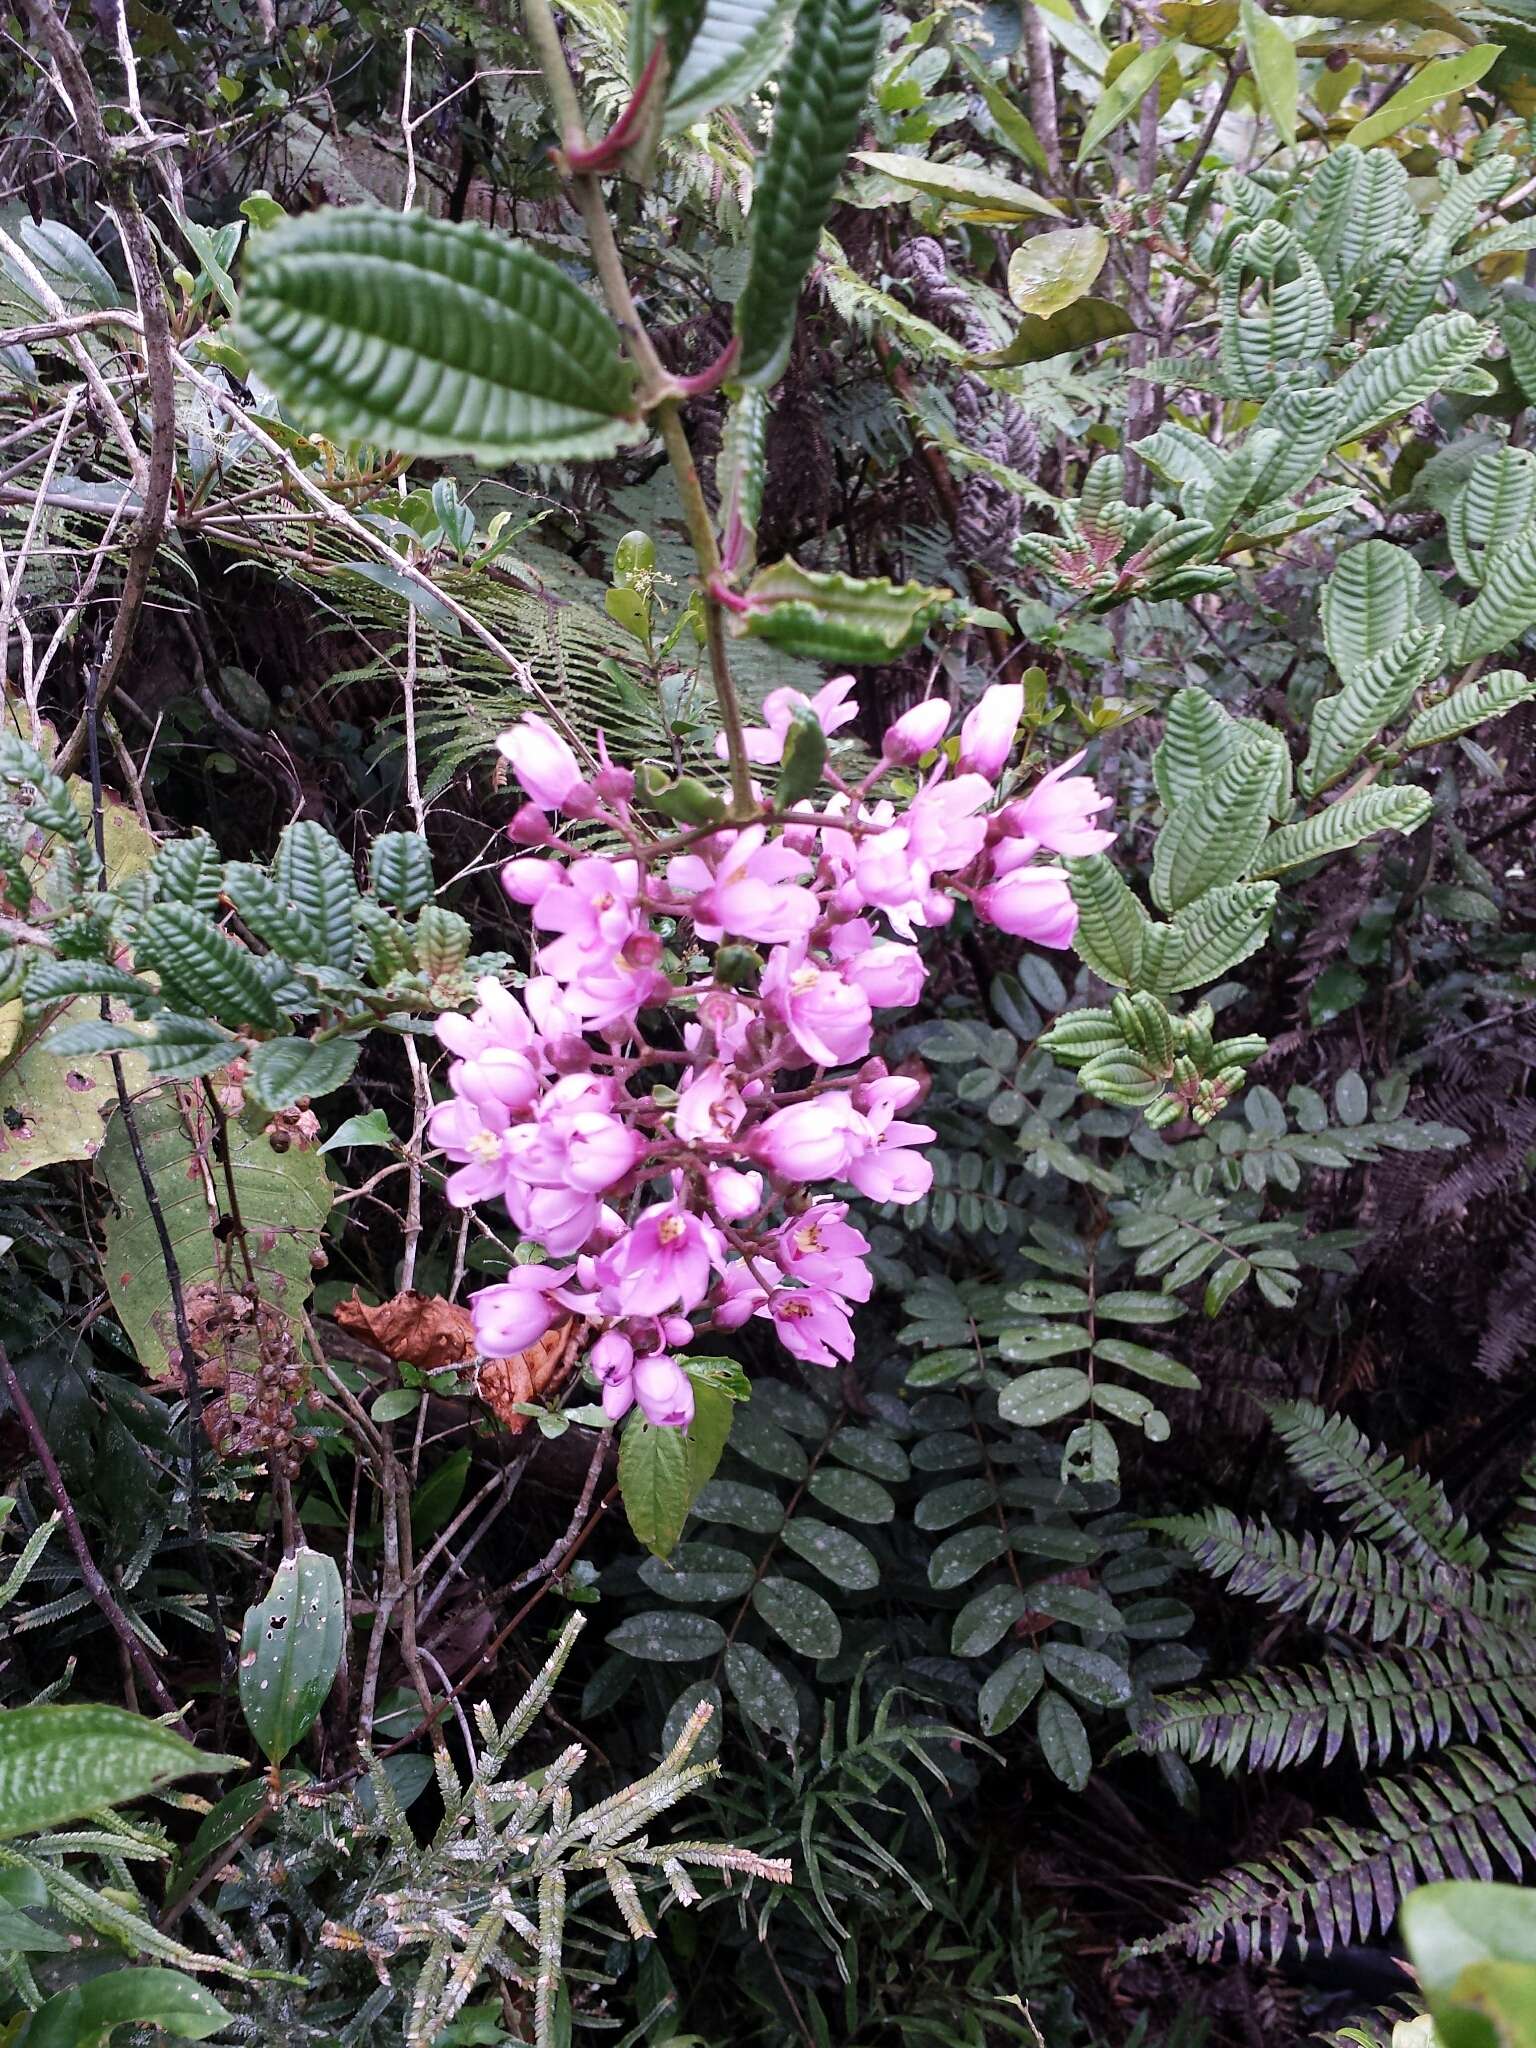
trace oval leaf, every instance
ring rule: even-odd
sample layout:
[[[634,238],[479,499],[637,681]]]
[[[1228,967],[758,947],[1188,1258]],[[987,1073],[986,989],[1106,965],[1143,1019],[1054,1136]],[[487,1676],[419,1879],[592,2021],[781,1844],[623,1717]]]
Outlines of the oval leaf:
[[[140,1797],[187,1775],[240,1768],[238,1758],[199,1751],[171,1729],[109,1705],[42,1705],[12,1708],[0,1714],[0,1839],[39,1832]]]
[[[303,1546],[279,1565],[265,1602],[247,1611],[242,1635],[239,1677],[240,1702],[248,1727],[270,1762],[278,1765],[308,1731],[329,1694],[339,1666],[343,1640],[344,1597],[339,1572],[332,1558]]]

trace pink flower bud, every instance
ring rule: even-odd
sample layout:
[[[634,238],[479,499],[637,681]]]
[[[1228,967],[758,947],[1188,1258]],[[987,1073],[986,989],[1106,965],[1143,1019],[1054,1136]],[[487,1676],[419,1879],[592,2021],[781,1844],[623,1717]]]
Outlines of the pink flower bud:
[[[1003,931],[1044,946],[1061,949],[1069,946],[1077,926],[1078,914],[1065,873],[1056,867],[1025,867],[1014,870],[978,893],[974,901],[980,914]]]
[[[535,804],[524,804],[514,815],[506,827],[506,835],[512,843],[532,846],[556,844],[556,838],[546,814]]]
[[[694,1411],[694,1395],[691,1381],[673,1359],[664,1355],[639,1362],[635,1367],[633,1383],[636,1397],[647,1420],[655,1426],[686,1427],[692,1422]]]
[[[922,755],[937,747],[947,731],[951,716],[951,706],[943,698],[931,698],[906,712],[888,728],[883,741],[883,758],[894,763],[906,765],[916,762]]]
[[[498,737],[497,745],[533,802],[547,811],[565,809],[568,798],[584,784],[581,770],[572,749],[547,721],[533,713],[526,713],[518,726]]]
[[[528,905],[536,904],[550,888],[559,886],[563,880],[562,871],[554,861],[523,855],[504,864],[501,876],[503,888],[512,900]]]
[[[505,1283],[480,1290],[470,1297],[475,1340],[482,1354],[494,1357],[513,1357],[538,1341],[559,1319],[564,1311],[549,1298],[552,1291],[563,1284],[567,1274],[544,1265],[526,1265],[512,1268]]]
[[[588,1356],[588,1362],[599,1380],[606,1386],[629,1380],[634,1364],[634,1348],[629,1339],[618,1332],[609,1330],[596,1339]]]
[[[707,1177],[710,1202],[717,1216],[727,1222],[741,1222],[757,1213],[764,1200],[764,1184],[760,1174],[741,1172],[735,1169],[722,1167],[711,1171]]]
[[[994,781],[1007,763],[1024,709],[1024,689],[1022,684],[999,684],[990,686],[962,724],[958,767],[962,772],[972,771]]]

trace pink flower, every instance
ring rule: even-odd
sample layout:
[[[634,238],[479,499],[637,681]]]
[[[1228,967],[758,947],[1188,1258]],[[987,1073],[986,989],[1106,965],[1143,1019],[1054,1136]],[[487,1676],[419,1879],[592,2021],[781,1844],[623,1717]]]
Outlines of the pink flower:
[[[845,702],[856,681],[851,674],[831,679],[813,698],[807,699],[801,692],[787,687],[772,691],[763,702],[764,727],[747,727],[743,735],[749,760],[760,765],[773,765],[782,760],[784,744],[796,707],[811,708],[828,738],[858,715],[857,704]],[[715,751],[719,759],[729,759],[729,746],[724,732],[715,740]]]
[[[849,1360],[854,1356],[855,1343],[852,1325],[843,1301],[825,1289],[813,1288],[779,1288],[769,1298],[765,1310],[786,1349],[803,1360],[831,1367],[840,1359]]]
[[[509,1212],[520,1231],[554,1257],[569,1257],[584,1249],[600,1225],[603,1206],[597,1196],[562,1187],[550,1188],[522,1185],[509,1181],[502,1193]]]
[[[689,1143],[721,1144],[730,1139],[744,1118],[746,1110],[732,1072],[720,1062],[714,1062],[695,1072],[692,1079],[680,1090],[672,1120],[675,1134]]]
[[[709,1199],[716,1215],[728,1223],[742,1222],[756,1214],[764,1201],[764,1182],[759,1173],[745,1173],[731,1167],[718,1167],[707,1175]]]
[[[844,978],[857,984],[874,1008],[905,1008],[917,1003],[926,981],[927,969],[918,950],[914,946],[876,940],[869,920],[853,919],[833,930],[829,948]]]
[[[647,1209],[630,1230],[597,1260],[596,1271],[605,1303],[611,1298],[614,1305],[610,1312],[625,1315],[657,1315],[677,1304],[686,1312],[697,1306],[708,1289],[711,1272],[723,1264],[723,1247],[718,1230],[674,1201]]]
[[[456,1062],[450,1071],[450,1084],[457,1095],[485,1109],[497,1107],[513,1111],[525,1110],[538,1095],[541,1084],[537,1071],[526,1055],[505,1047],[491,1046],[475,1058]]]
[[[862,1302],[869,1300],[873,1283],[865,1261],[870,1249],[869,1241],[846,1220],[848,1206],[843,1203],[817,1204],[785,1223],[778,1236],[778,1257],[787,1275],[805,1285],[826,1289],[851,1300]]]
[[[639,868],[635,862],[589,858],[576,861],[564,871],[561,885],[541,891],[532,913],[537,929],[563,935],[540,947],[540,965],[546,973],[567,984],[576,979],[584,967],[608,965],[638,931]]]
[[[753,1151],[779,1178],[793,1183],[843,1177],[855,1155],[869,1143],[866,1121],[854,1108],[850,1096],[839,1091],[830,1091],[773,1112],[753,1134]]]
[[[1109,807],[1112,798],[1099,793],[1091,778],[1069,774],[1085,756],[1081,751],[1043,776],[1023,799],[1008,805],[1001,815],[1002,824],[1011,838],[1031,841],[1063,856],[1092,855],[1114,842],[1115,832],[1092,825],[1090,819]]]
[[[713,834],[707,842],[707,859],[697,854],[677,857],[669,866],[668,879],[681,892],[694,895],[693,915],[700,935],[714,942],[726,934],[774,945],[807,934],[819,919],[820,908],[814,893],[797,883],[809,868],[805,855],[781,840],[768,841],[765,827],[757,824],[737,833]]]
[[[448,1050],[465,1059],[473,1059],[494,1045],[525,1051],[533,1048],[538,1034],[517,998],[492,977],[483,977],[476,983],[477,1007],[469,1017],[453,1014],[438,1017],[435,1028],[437,1037]]]
[[[786,1028],[807,1057],[821,1065],[834,1066],[860,1060],[868,1053],[871,1030],[871,1004],[863,989],[835,969],[823,967],[806,957],[804,945],[776,948],[761,979],[766,1012]]]
[[[1056,867],[1024,867],[1013,870],[977,893],[975,903],[982,916],[1003,931],[1048,947],[1063,949],[1070,945],[1079,919],[1066,874]]]
[[[970,769],[994,781],[1007,763],[1024,709],[1024,689],[1022,684],[996,684],[990,686],[962,724],[958,764],[962,771]]]
[[[907,1205],[926,1194],[933,1181],[933,1165],[915,1148],[932,1142],[936,1134],[932,1127],[895,1120],[897,1110],[912,1101],[916,1086],[908,1076],[893,1076],[877,1082],[866,1091],[867,1106],[864,1115],[868,1144],[850,1162],[845,1177],[869,1200]]]
[[[713,1313],[715,1326],[724,1329],[738,1329],[754,1314],[760,1310],[767,1299],[767,1291],[745,1259],[729,1261],[723,1271]]]
[[[568,1273],[543,1265],[513,1266],[505,1283],[480,1290],[470,1297],[475,1340],[481,1354],[494,1357],[515,1356],[539,1340],[566,1312],[552,1297],[568,1277]]]
[[[886,730],[882,749],[884,758],[896,764],[907,765],[914,763],[924,754],[937,747],[947,731],[952,713],[949,703],[941,698],[930,698],[906,712]]]
[[[542,718],[526,712],[518,726],[498,737],[497,748],[509,762],[526,792],[536,805],[547,810],[562,810],[572,795],[587,789],[572,747]]]
[[[530,855],[512,859],[503,866],[501,873],[502,886],[512,900],[527,905],[535,905],[549,888],[562,886],[565,871],[554,861]]]
[[[594,1342],[588,1355],[588,1363],[601,1383],[605,1385],[617,1380],[626,1380],[632,1371],[634,1362],[634,1346],[621,1332],[609,1330],[602,1333]]]
[[[692,1382],[676,1360],[666,1355],[653,1355],[635,1364],[632,1381],[635,1396],[645,1417],[653,1426],[686,1428],[693,1419],[695,1403]]]

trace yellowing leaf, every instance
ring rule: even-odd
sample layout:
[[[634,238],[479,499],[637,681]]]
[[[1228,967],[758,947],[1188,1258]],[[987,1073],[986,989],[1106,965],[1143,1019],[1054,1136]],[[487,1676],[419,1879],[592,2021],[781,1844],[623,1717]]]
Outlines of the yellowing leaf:
[[[1100,297],[1081,298],[1047,318],[1027,314],[1011,342],[1002,351],[971,359],[978,365],[991,368],[1013,367],[1041,361],[1132,332],[1135,323],[1126,309]]]
[[[933,163],[917,157],[888,152],[855,151],[855,158],[872,170],[912,190],[1003,220],[1037,213],[1060,219],[1060,211],[1053,203],[1020,184],[974,167]]]
[[[1048,318],[1083,297],[1097,279],[1110,251],[1107,237],[1098,229],[1090,226],[1049,231],[1028,241],[1012,252],[1008,272],[1008,292],[1014,304],[1022,313]]]
[[[1501,53],[1497,44],[1479,44],[1461,55],[1433,60],[1384,104],[1350,130],[1347,141],[1362,150],[1382,141],[1421,117],[1439,101],[1479,81]]]
[[[1238,0],[1169,0],[1159,11],[1159,17],[1167,34],[1206,49],[1223,47],[1238,23],[1240,11]]]

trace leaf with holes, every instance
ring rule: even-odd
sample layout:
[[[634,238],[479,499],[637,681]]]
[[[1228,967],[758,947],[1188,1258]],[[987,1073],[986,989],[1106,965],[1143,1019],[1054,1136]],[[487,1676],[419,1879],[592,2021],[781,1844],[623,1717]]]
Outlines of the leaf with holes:
[[[279,1564],[264,1601],[246,1611],[239,1663],[239,1696],[246,1723],[260,1748],[274,1766],[279,1765],[311,1728],[335,1681],[343,1648],[344,1595],[336,1562],[324,1554],[302,1546]]]
[[[611,320],[556,264],[525,245],[472,225],[366,208],[325,209],[287,221],[250,242],[236,339],[254,367],[301,424],[340,442],[373,441],[413,455],[471,455],[485,464],[609,455],[642,431],[632,416],[632,379]]]

